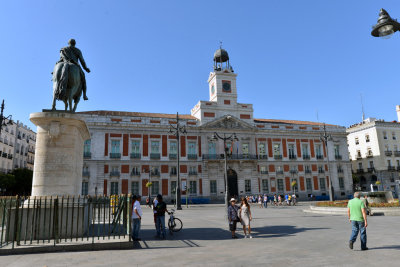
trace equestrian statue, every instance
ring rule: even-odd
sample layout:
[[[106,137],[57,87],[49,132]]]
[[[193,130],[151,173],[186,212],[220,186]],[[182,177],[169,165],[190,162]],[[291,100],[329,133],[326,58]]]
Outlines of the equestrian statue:
[[[56,100],[60,100],[64,102],[65,106],[65,111],[67,111],[69,106],[69,112],[75,112],[83,91],[83,99],[88,100],[86,93],[86,84],[85,75],[79,63],[79,61],[85,71],[89,73],[91,70],[87,67],[82,55],[82,53],[79,49],[75,47],[76,42],[73,38],[68,41],[69,46],[65,47],[60,50],[60,60],[56,64],[52,74],[53,88],[53,99],[52,110],[56,110]],[[72,100],[75,102],[72,108]]]

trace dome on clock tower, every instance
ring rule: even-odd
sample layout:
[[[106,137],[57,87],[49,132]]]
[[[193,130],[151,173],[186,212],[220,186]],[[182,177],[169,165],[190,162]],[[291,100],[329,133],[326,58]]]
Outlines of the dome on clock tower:
[[[220,63],[225,62],[229,60],[229,56],[227,51],[221,48],[219,48],[214,54],[214,61],[218,62]]]

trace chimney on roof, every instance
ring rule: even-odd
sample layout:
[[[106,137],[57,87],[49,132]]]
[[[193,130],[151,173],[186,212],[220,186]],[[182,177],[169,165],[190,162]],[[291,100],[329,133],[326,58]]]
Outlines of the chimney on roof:
[[[400,105],[396,105],[396,109],[398,120],[399,123],[400,121]]]

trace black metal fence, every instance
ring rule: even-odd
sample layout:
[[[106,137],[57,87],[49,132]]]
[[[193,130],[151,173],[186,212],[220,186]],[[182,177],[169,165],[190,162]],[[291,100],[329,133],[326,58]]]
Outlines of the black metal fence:
[[[128,195],[116,195],[112,196],[84,196],[36,197],[0,197],[0,248],[5,246],[13,248],[16,246],[29,244],[52,243],[55,245],[65,242],[90,242],[94,243],[96,239],[116,239],[125,238],[127,234],[130,240],[130,233],[132,198]]]

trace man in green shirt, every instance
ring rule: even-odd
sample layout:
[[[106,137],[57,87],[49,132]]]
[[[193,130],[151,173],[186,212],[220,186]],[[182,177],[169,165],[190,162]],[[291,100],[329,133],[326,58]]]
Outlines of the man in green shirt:
[[[360,232],[361,250],[368,250],[367,245],[366,247],[367,241],[366,227],[368,226],[367,221],[367,217],[364,204],[360,197],[360,192],[354,192],[354,198],[348,202],[348,214],[349,220],[352,225],[352,231],[350,239],[349,244],[350,249],[353,249],[353,243],[355,242],[359,232]]]

